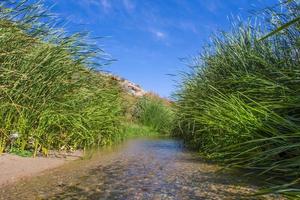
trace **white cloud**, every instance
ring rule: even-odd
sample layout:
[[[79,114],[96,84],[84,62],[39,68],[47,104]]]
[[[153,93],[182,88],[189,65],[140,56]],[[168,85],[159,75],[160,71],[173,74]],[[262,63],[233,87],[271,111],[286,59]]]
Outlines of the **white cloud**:
[[[135,4],[130,0],[123,0],[123,4],[126,10],[129,12],[133,11],[135,8]]]
[[[190,31],[196,34],[198,33],[197,27],[196,26],[193,22],[189,21],[180,21],[182,22],[177,23],[177,27],[184,31]]]
[[[105,11],[108,11],[112,6],[110,0],[82,0],[78,2],[82,7],[88,7],[86,8],[94,7],[101,8]]]
[[[150,29],[150,31],[154,36],[156,39],[162,40],[166,38],[166,34],[163,32],[158,30],[152,29]]]
[[[110,10],[112,6],[110,1],[108,0],[100,0],[100,4],[103,9],[105,12],[109,12],[109,10]],[[97,0],[92,0],[95,4],[99,4]]]
[[[162,32],[158,31],[155,31],[154,33],[157,38],[165,38],[166,36],[166,34]]]
[[[203,1],[201,2],[202,6],[204,6],[209,12],[213,14],[217,14],[218,13],[220,9],[222,9],[223,4],[222,4],[223,2],[219,0],[206,0],[208,1]]]
[[[159,30],[155,30],[153,29],[149,31],[153,34],[153,35],[155,39],[156,40],[167,46],[170,46],[170,42],[169,42],[167,33],[163,32]]]

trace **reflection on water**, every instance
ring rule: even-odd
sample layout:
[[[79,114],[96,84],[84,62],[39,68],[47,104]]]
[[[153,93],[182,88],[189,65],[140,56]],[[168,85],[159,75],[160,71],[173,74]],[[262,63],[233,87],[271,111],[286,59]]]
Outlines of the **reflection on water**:
[[[207,163],[199,159],[196,155],[184,150],[181,142],[173,139],[161,139],[146,138],[132,140],[112,148],[108,148],[98,151],[91,159],[87,160],[76,161],[56,170],[46,173],[39,177],[26,181],[15,186],[8,187],[0,191],[1,199],[68,199],[111,200],[115,199],[128,200],[151,199],[155,200],[172,199],[176,200],[209,199],[245,199],[251,192],[255,191],[255,187],[245,183],[244,179],[234,175],[215,173],[220,168],[213,164]],[[274,199],[271,197],[261,197],[261,199]],[[252,197],[247,197],[250,199],[260,199]]]

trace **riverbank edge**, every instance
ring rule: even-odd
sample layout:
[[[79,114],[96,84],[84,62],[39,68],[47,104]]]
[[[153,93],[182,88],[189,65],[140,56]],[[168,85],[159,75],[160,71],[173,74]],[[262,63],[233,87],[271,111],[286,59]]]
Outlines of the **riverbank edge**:
[[[65,153],[67,152],[54,152],[48,157],[23,157],[12,154],[5,153],[0,156],[0,190],[5,187],[9,185],[15,184],[23,180],[37,176],[48,170],[52,170],[68,163],[69,162],[84,158],[83,157],[83,151],[78,150],[78,151],[71,152]]]

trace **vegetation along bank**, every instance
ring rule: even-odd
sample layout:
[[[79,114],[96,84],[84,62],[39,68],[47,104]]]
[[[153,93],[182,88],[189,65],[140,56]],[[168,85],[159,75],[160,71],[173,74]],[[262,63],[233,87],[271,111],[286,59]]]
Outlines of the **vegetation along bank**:
[[[104,65],[110,61],[107,55],[97,46],[95,41],[91,39],[87,33],[79,33],[69,34],[62,29],[54,28],[61,22],[49,13],[40,2],[33,3],[28,1],[1,1],[0,6],[0,107],[0,152],[9,152],[36,156],[38,154],[48,155],[49,150],[67,150],[84,149],[88,147],[107,145],[124,138],[129,134],[132,127],[140,127],[140,123],[132,119],[132,110],[139,98],[133,96],[127,93],[117,79],[100,71]]]
[[[277,192],[292,198],[300,198],[300,141],[300,117],[299,112],[300,98],[299,94],[300,90],[300,25],[299,20],[300,10],[299,1],[288,1],[282,3],[277,7],[266,9],[261,15],[265,19],[261,20],[256,19],[247,23],[242,23],[237,19],[233,21],[232,31],[228,32],[221,32],[212,37],[212,43],[203,49],[203,53],[194,59],[193,67],[190,73],[186,73],[183,77],[183,82],[176,93],[177,120],[176,135],[183,138],[189,146],[200,152],[203,156],[221,163],[227,168],[237,168],[246,170],[245,174],[259,177],[266,180],[266,189],[260,192]],[[270,30],[276,30],[267,37],[263,38]]]
[[[29,156],[48,155],[50,150],[68,151],[112,144],[129,136],[156,134],[173,135],[183,139],[190,148],[200,152],[201,156],[219,162],[227,169],[242,169],[246,175],[265,177],[265,188],[260,193],[276,193],[283,194],[291,199],[300,198],[300,114],[300,83],[300,25],[299,21],[300,9],[298,0],[283,2],[278,6],[260,13],[265,18],[244,23],[233,19],[232,31],[218,33],[200,55],[195,58],[191,71],[183,76],[183,80],[174,96],[174,103],[149,93],[136,97],[124,90],[124,85],[117,79],[102,72],[100,67],[111,62],[109,58],[86,33],[77,33],[71,34],[57,28],[60,21],[50,14],[41,4],[28,1],[1,1],[0,6],[0,153],[4,152],[22,154]],[[279,30],[263,37],[271,30]]]

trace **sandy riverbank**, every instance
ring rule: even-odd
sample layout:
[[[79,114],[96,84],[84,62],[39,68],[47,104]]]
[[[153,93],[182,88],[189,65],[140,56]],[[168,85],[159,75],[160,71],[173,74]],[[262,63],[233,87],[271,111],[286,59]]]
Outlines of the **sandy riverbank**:
[[[56,168],[70,161],[82,158],[83,153],[81,151],[77,151],[72,153],[63,153],[53,155],[48,158],[42,157],[30,158],[26,157],[22,157],[10,154],[2,154],[0,157],[0,187],[14,183],[22,180],[28,178],[38,175],[44,171]]]

